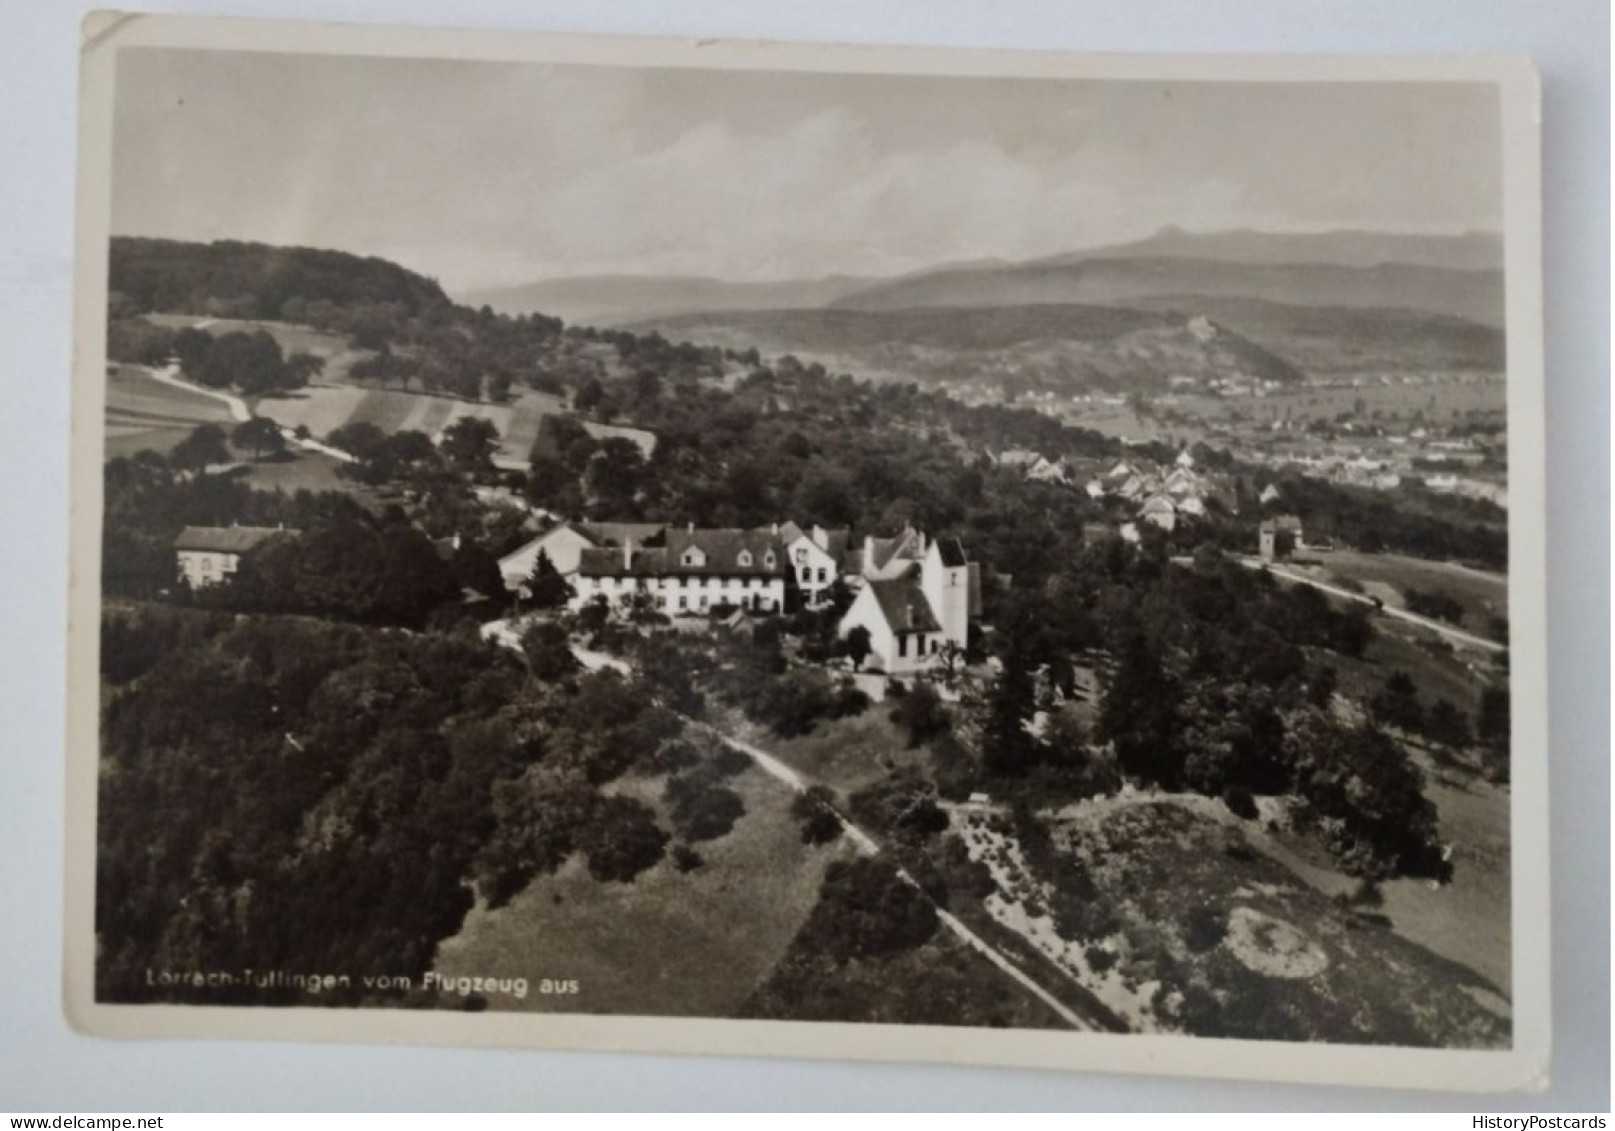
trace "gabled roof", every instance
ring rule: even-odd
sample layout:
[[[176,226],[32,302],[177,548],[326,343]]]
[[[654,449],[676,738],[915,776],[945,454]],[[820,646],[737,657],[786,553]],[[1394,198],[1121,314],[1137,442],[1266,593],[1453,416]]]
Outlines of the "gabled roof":
[[[659,539],[666,529],[665,524],[597,522],[580,522],[569,524],[579,533],[597,545],[621,545],[630,540],[637,546],[645,545]]]
[[[935,543],[943,566],[951,568],[967,566],[968,562],[963,546],[957,538],[940,538]]]
[[[275,527],[230,526],[226,527],[186,526],[173,543],[177,551],[211,552],[241,554],[278,535],[296,535],[298,531]]]
[[[888,563],[899,558],[917,560],[920,556],[924,538],[912,527],[906,527],[900,534],[891,539],[871,538],[871,566],[876,569],[884,568]]]
[[[937,632],[941,630],[928,600],[911,572],[897,578],[870,581],[868,585],[883,618],[894,633],[915,632]]]
[[[850,532],[846,529],[835,529],[815,528],[821,531],[825,537],[825,544],[820,547],[840,565],[845,558],[850,541]],[[779,526],[777,538],[781,545],[788,546],[800,539],[806,539],[818,546],[813,529],[805,529],[793,521],[787,521]],[[766,534],[772,531],[761,531]]]
[[[771,531],[753,531],[734,529],[656,529],[664,532],[665,546],[642,548],[635,542],[626,565],[622,546],[585,548],[580,552],[578,574],[586,576],[748,576],[771,577],[783,574],[786,569],[785,550]],[[683,560],[686,550],[697,547],[705,560],[699,565],[686,565]],[[742,553],[750,553],[750,564],[742,564]],[[773,553],[773,563],[769,564],[769,552]]]

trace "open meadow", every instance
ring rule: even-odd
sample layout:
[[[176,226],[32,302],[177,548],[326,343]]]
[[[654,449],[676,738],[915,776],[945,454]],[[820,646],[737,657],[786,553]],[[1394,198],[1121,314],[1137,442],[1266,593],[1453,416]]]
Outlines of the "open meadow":
[[[576,853],[553,875],[541,876],[498,911],[480,905],[469,914],[460,932],[440,945],[434,967],[442,975],[485,975],[578,980],[577,995],[498,1000],[500,1008],[533,1011],[728,1017],[769,977],[814,905],[826,865],[852,850],[840,840],[824,846],[805,846],[789,809],[791,790],[753,767],[726,783],[743,798],[745,813],[726,836],[694,845],[704,862],[685,873],[669,857],[627,884],[595,880]],[[618,790],[663,810],[658,778],[617,782]]]

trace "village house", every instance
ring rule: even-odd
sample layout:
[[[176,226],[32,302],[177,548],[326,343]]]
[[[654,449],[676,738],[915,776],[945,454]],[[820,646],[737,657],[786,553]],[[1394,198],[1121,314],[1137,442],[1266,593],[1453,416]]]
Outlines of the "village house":
[[[242,555],[276,536],[294,536],[297,532],[281,527],[257,527],[233,525],[226,527],[186,526],[175,540],[178,578],[195,589],[223,583],[236,574]]]
[[[832,530],[816,525],[805,531],[794,522],[785,522],[774,531],[784,548],[794,575],[795,583],[809,606],[817,606],[828,600],[832,589],[848,564],[850,532],[844,529]]]
[[[1304,548],[1302,521],[1294,515],[1280,515],[1262,522],[1259,527],[1259,554],[1262,560],[1269,562],[1286,559],[1297,549]]]
[[[978,564],[969,561],[961,544],[953,538],[927,542],[924,534],[909,527],[895,539],[865,539],[864,573],[857,597],[840,622],[838,633],[843,639],[860,626],[868,632],[871,649],[866,666],[891,674],[913,673],[934,665],[946,646],[962,649],[967,645],[970,620],[980,616],[980,576]]]

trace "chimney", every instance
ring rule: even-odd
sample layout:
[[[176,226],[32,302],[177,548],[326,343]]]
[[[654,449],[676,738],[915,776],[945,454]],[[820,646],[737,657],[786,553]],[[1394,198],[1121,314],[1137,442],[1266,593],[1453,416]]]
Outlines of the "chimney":
[[[632,565],[633,543],[631,538],[625,538],[623,548],[623,570],[626,572],[630,570]]]

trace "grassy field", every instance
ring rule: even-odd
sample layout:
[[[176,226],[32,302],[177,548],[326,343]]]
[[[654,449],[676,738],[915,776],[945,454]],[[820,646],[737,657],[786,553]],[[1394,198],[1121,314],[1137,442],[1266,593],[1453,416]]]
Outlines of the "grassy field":
[[[1319,580],[1330,581],[1330,576],[1354,580],[1389,604],[1405,608],[1405,593],[1411,589],[1446,592],[1464,606],[1463,628],[1478,635],[1488,636],[1488,622],[1493,615],[1507,615],[1507,576],[1499,574],[1487,574],[1453,564],[1384,553],[1373,554],[1347,550],[1338,550],[1318,557],[1318,566],[1309,572],[1320,571]]]
[[[490,421],[499,432],[500,446],[494,458],[503,466],[525,467],[543,418],[565,410],[559,397],[526,391],[509,404],[475,403],[446,396],[337,383],[323,379],[289,396],[263,399],[254,408],[288,429],[304,426],[321,439],[343,424],[367,422],[388,433],[406,430],[422,431],[435,439],[457,420],[473,416]],[[584,425],[597,437],[618,436],[634,441],[648,455],[654,446],[655,436],[646,430],[589,422]]]
[[[541,877],[497,912],[480,906],[469,915],[460,933],[439,946],[436,969],[446,975],[490,975],[579,980],[579,994],[554,998],[533,994],[521,1001],[497,1000],[494,1007],[533,1011],[726,1017],[737,1015],[740,1005],[769,977],[814,904],[826,864],[851,849],[841,842],[819,847],[805,847],[789,811],[790,790],[753,768],[729,782],[745,802],[746,813],[726,837],[696,846],[706,863],[691,873],[681,873],[667,859],[629,884],[601,883],[590,877],[580,856],[572,858],[554,875]],[[623,791],[645,800],[660,799],[655,782],[625,782]]]
[[[222,334],[263,330],[271,336],[286,354],[317,354],[328,359],[353,352],[361,357],[368,351],[349,351],[346,338],[307,326],[300,326],[290,322],[271,322],[268,318],[249,320],[242,318],[210,318],[192,313],[150,313],[144,318],[148,322],[174,330],[184,330],[188,325],[207,331],[217,338]]]
[[[338,470],[342,465],[335,459],[317,452],[290,450],[281,457],[260,461],[246,460],[229,473],[255,489],[270,491],[278,489],[290,493],[305,489],[313,492],[332,491],[344,493],[373,508],[380,508],[384,502],[374,489],[339,475]]]
[[[889,706],[878,704],[860,714],[837,720],[821,720],[809,735],[784,740],[752,724],[738,722],[727,729],[762,746],[812,782],[826,784],[845,797],[885,777],[895,765],[920,762],[928,758],[925,750],[907,751],[906,736],[888,718]]]
[[[111,368],[107,378],[105,416],[107,458],[147,449],[166,452],[182,439],[199,423],[211,422],[229,426],[230,416],[227,407],[217,400],[158,382],[139,367],[122,365]]]

